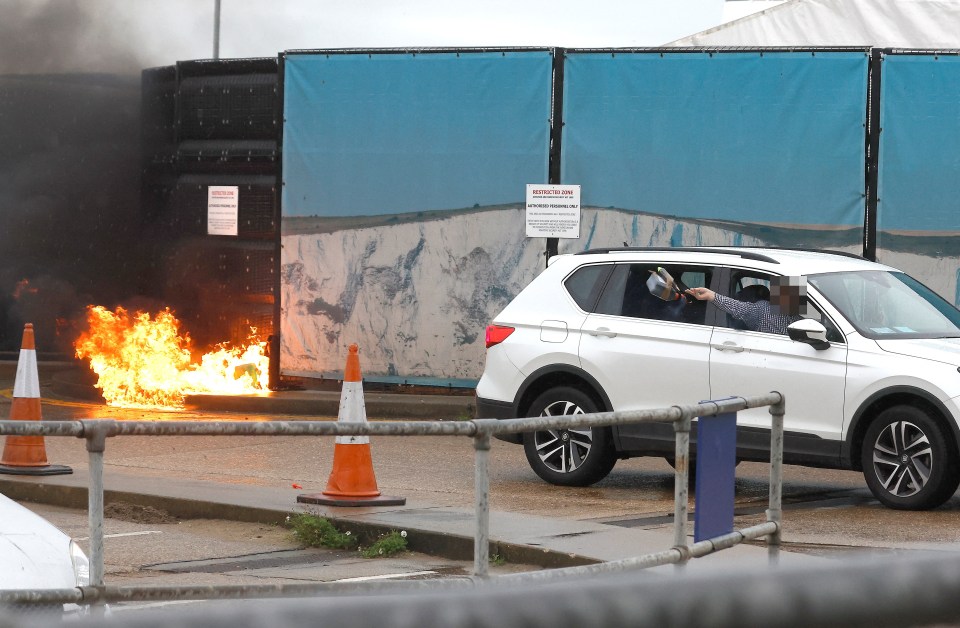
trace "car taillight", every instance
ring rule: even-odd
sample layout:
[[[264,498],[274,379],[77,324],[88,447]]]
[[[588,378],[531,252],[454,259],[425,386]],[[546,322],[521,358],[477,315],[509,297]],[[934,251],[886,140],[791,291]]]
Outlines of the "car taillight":
[[[486,348],[489,348],[502,342],[513,333],[514,329],[513,327],[502,326],[498,325],[489,325],[486,328],[485,340],[486,338]]]

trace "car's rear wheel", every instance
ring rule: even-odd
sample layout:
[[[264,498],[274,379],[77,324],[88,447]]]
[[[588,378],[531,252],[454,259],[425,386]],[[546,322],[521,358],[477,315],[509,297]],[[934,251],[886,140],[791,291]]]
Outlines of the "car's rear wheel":
[[[530,466],[542,479],[553,484],[568,486],[588,486],[604,478],[617,463],[610,428],[561,428],[524,434],[524,450]],[[530,407],[528,416],[580,415],[600,411],[599,407],[588,395],[577,389],[569,387],[558,387],[549,390],[539,396]]]
[[[944,427],[922,410],[913,406],[898,405],[881,412],[866,431],[861,456],[863,472],[869,488],[879,501],[890,508],[906,510],[923,510],[938,507],[952,496],[960,482],[960,475],[955,444],[951,442]]]

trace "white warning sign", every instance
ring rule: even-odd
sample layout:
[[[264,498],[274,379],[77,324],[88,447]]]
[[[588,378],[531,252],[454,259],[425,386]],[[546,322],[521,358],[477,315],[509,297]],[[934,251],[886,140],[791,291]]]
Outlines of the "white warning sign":
[[[208,186],[208,221],[207,230],[209,235],[217,235],[238,236],[238,186]]]
[[[526,189],[526,237],[567,238],[580,238],[581,207],[580,203],[581,193],[581,185],[527,184]]]

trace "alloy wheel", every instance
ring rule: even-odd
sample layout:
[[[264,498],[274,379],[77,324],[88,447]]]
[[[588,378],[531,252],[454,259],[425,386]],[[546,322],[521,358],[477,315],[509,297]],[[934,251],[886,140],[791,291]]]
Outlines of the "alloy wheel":
[[[537,454],[544,465],[557,473],[570,473],[577,470],[587,458],[593,445],[592,431],[589,427],[582,429],[566,429],[539,431],[534,434],[534,441]],[[584,410],[575,403],[568,401],[555,401],[542,410],[541,416],[553,416],[585,414]]]
[[[879,433],[873,446],[873,463],[876,476],[886,491],[897,497],[908,497],[917,493],[924,488],[930,478],[934,462],[933,451],[928,436],[915,424],[905,421],[894,421]]]

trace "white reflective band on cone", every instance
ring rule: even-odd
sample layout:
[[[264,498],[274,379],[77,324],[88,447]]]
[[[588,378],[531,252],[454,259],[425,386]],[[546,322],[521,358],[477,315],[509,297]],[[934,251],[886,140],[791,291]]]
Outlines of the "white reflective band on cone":
[[[362,382],[345,381],[342,385],[341,399],[339,411],[338,421],[342,422],[367,423],[363,395]],[[356,435],[344,436],[336,436],[336,444],[369,444],[369,437],[365,435]]]
[[[31,349],[21,349],[17,369],[13,397],[18,398],[40,398],[40,391],[38,377],[37,360],[36,351]]]

